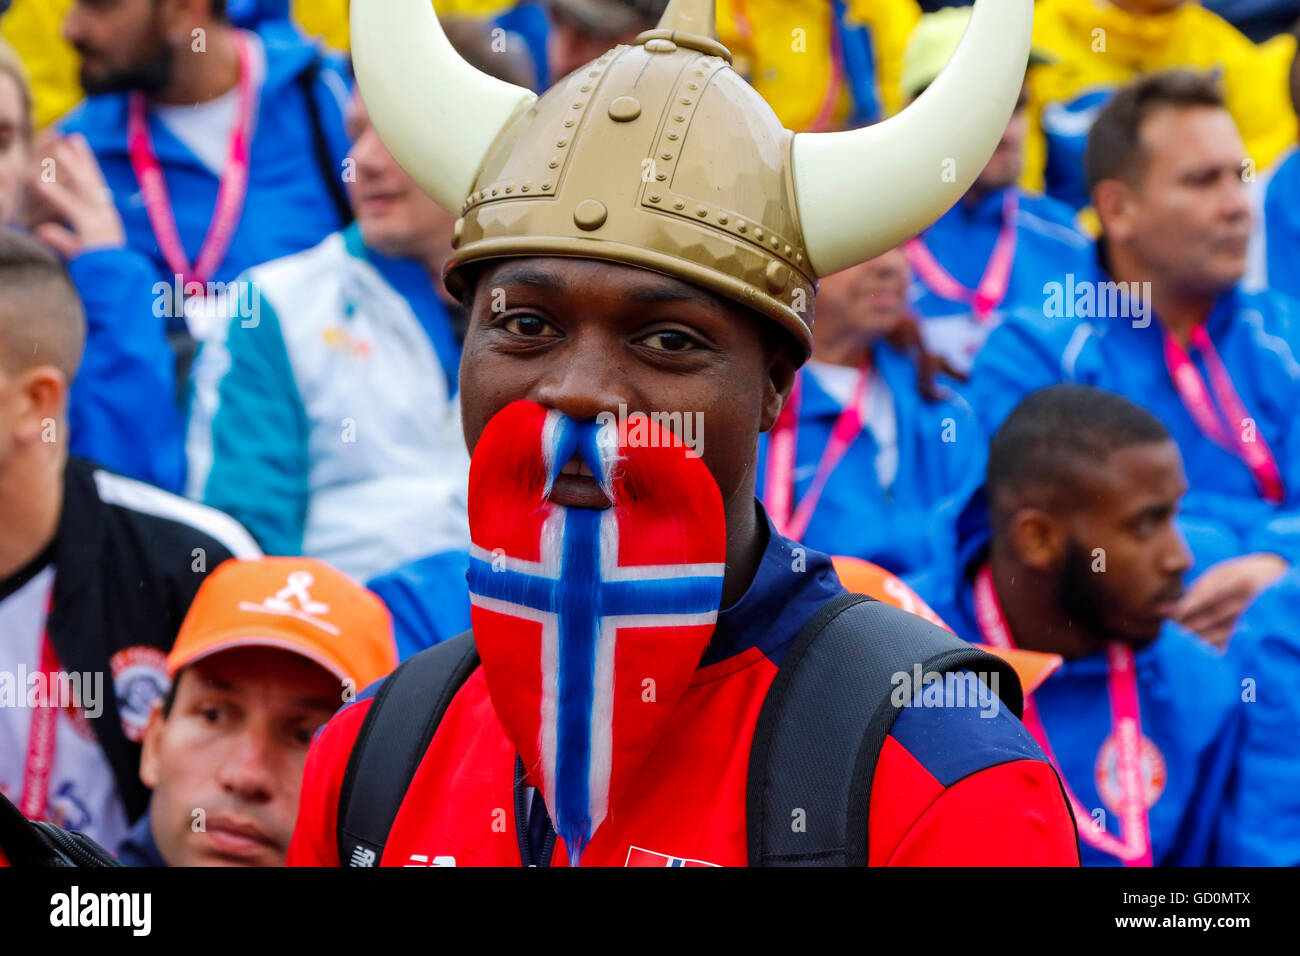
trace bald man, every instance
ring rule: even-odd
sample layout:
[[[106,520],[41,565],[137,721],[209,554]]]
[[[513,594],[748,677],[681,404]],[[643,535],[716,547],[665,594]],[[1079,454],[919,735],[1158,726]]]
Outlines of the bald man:
[[[140,744],[153,701],[168,689],[165,657],[189,604],[208,570],[233,556],[253,556],[260,553],[244,529],[224,515],[67,455],[67,396],[82,356],[85,328],[80,302],[65,269],[51,253],[27,237],[0,230],[0,790],[28,816],[85,833],[112,850],[145,808],[148,796],[138,777]]]

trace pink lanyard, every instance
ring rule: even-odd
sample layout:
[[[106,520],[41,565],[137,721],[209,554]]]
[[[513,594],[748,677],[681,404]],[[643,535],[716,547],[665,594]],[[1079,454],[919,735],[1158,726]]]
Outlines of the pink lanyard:
[[[53,766],[59,708],[53,699],[53,689],[58,686],[57,676],[61,665],[48,635],[48,622],[42,637],[39,668],[45,680],[46,698],[35,706],[31,717],[19,807],[25,817],[31,820],[43,820],[47,811],[50,782]],[[47,623],[52,604],[52,598],[47,607]]]
[[[1191,334],[1190,345],[1201,352],[1210,374],[1210,382],[1227,423],[1217,413],[1204,380],[1181,344],[1169,332],[1164,332],[1164,353],[1172,381],[1185,407],[1201,432],[1243,461],[1251,472],[1264,498],[1272,503],[1281,503],[1286,495],[1277,463],[1265,439],[1256,429],[1253,440],[1247,441],[1241,431],[1250,416],[1234,387],[1230,375],[1221,360],[1204,325],[1198,325]]]
[[[862,430],[862,402],[871,373],[870,362],[864,362],[857,374],[849,403],[837,418],[828,443],[824,450],[811,486],[795,508],[793,503],[795,458],[797,454],[798,420],[803,372],[799,373],[789,399],[779,417],[770,437],[766,486],[765,504],[778,533],[793,540],[802,540],[828,479]]]
[[[197,260],[191,266],[180,238],[162,168],[155,151],[148,124],[146,97],[137,91],[130,98],[128,126],[128,145],[130,161],[140,186],[146,210],[158,245],[169,267],[175,275],[181,276],[185,287],[196,282],[204,286],[223,261],[242,215],[248,187],[253,114],[256,101],[250,45],[242,34],[236,33],[235,40],[239,58],[238,106],[235,122],[230,136],[227,163],[221,178],[213,218]]]
[[[1079,836],[1093,847],[1121,859],[1125,866],[1153,866],[1149,824],[1141,770],[1141,748],[1142,736],[1134,655],[1130,646],[1117,642],[1107,644],[1108,677],[1113,740],[1117,756],[1116,771],[1121,794],[1120,817],[1124,839],[1120,840],[1099,826],[1073,793],[1054,754],[1032,696],[1025,697],[1023,723],[1045,752],[1060,777],[1076,821]],[[1002,649],[1012,649],[1015,645],[995,591],[990,568],[986,565],[978,574],[974,586],[975,613],[980,631],[989,645]]]
[[[920,280],[936,295],[947,300],[963,302],[970,306],[979,322],[987,322],[1006,297],[1017,246],[1016,220],[1018,212],[1018,193],[1013,189],[1007,189],[1003,205],[1003,221],[998,238],[984,274],[975,290],[970,290],[955,279],[939,262],[920,238],[910,240],[902,246],[910,264]]]

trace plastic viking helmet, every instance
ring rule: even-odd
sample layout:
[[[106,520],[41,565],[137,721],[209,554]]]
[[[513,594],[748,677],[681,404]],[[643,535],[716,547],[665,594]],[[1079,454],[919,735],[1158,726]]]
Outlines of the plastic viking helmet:
[[[555,85],[542,96],[484,74],[462,60],[446,38],[429,0],[352,0],[352,41],[356,75],[375,128],[398,162],[443,207],[457,216],[447,274],[449,289],[460,291],[463,266],[492,259],[523,256],[569,256],[606,260],[650,269],[711,290],[777,321],[810,350],[812,306],[816,280],[881,254],[924,230],[952,206],[976,179],[998,144],[1020,93],[1030,46],[1033,0],[978,0],[962,42],[944,71],[912,105],[891,119],[865,129],[798,135],[785,129],[765,101],[730,67],[731,55],[717,40],[714,0],[672,0],[657,28],[617,47]]]

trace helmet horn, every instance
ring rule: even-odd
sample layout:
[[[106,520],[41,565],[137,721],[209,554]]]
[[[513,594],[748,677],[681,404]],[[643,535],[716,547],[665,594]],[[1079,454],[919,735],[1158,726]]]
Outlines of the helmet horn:
[[[875,257],[925,230],[955,204],[978,177],[1000,141],[1022,89],[1031,40],[1033,0],[978,0],[960,44],[942,73],[914,103],[894,117],[870,127],[844,132],[796,135],[792,148],[792,168],[798,212],[812,267],[822,277]]]
[[[534,92],[494,78],[465,63],[447,38],[429,0],[352,0],[351,39],[356,76],[373,125],[396,160],[428,194],[450,213],[459,213],[489,149],[499,132],[538,100]]]

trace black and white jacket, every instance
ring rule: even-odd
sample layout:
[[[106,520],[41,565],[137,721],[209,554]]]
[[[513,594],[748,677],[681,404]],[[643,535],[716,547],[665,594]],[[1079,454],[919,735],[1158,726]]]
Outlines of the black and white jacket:
[[[67,464],[62,511],[53,548],[55,575],[48,634],[65,672],[103,673],[107,689],[102,715],[90,722],[113,771],[129,821],[135,821],[147,807],[149,794],[139,778],[140,743],[153,700],[168,688],[165,658],[199,586],[208,573],[230,557],[259,557],[259,546],[237,522],[222,513],[74,458]]]

